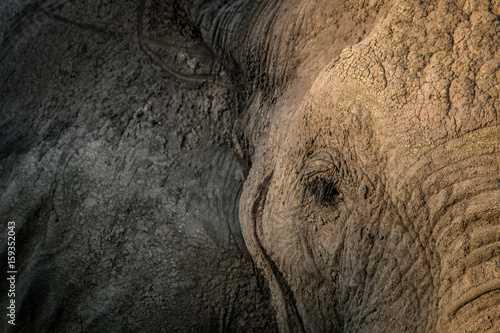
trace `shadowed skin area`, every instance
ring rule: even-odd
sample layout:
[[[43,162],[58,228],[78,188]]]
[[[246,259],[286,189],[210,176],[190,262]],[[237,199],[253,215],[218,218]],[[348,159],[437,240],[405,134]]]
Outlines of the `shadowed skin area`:
[[[131,2],[128,10],[109,3],[97,7],[61,2],[25,3],[25,11],[6,6],[5,12],[21,12],[17,21],[7,16],[11,29],[3,31],[2,71],[5,139],[2,149],[1,213],[18,222],[25,247],[19,255],[24,267],[19,278],[21,320],[43,330],[179,331],[382,332],[497,332],[500,328],[500,5],[495,1],[307,1],[289,0],[143,1]],[[43,34],[25,28],[43,24]]]
[[[0,6],[0,182],[1,268],[7,259],[7,221],[16,221],[16,326],[10,327],[3,312],[0,332],[274,332],[278,329],[267,283],[251,260],[242,238],[238,218],[243,172],[232,151],[232,128],[236,114],[237,98],[227,73],[180,11],[172,2],[156,1],[139,2],[135,1],[1,1]],[[7,280],[2,278],[0,304],[7,308]]]

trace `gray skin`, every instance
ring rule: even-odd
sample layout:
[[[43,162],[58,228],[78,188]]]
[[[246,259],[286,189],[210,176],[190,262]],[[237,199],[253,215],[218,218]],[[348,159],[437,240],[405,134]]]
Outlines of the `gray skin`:
[[[57,2],[1,1],[0,94],[0,154],[1,286],[0,303],[2,310],[0,332],[231,332],[277,331],[277,326],[267,283],[253,263],[242,238],[238,220],[239,199],[244,175],[232,150],[232,129],[237,112],[238,99],[227,73],[179,11],[174,11],[173,4],[157,1],[140,4],[135,1],[61,1]],[[5,314],[8,287],[4,269],[7,258],[7,221],[16,221],[17,242],[16,327],[8,326]]]
[[[120,17],[127,23],[127,14],[82,13],[93,22],[74,24],[82,14],[74,5],[62,6],[47,16],[53,24],[65,24],[56,40],[66,41],[65,47],[48,49],[73,63],[56,61],[51,65],[27,59],[14,72],[16,53],[28,49],[29,44],[10,51],[11,63],[2,58],[2,82],[10,82],[3,95],[6,134],[0,211],[27,230],[19,288],[27,300],[43,285],[45,302],[30,310],[42,329],[83,326],[86,332],[106,327],[124,330],[232,331],[236,330],[298,332],[497,332],[500,328],[500,75],[500,5],[494,1],[315,1],[178,1],[174,3],[141,3],[134,14],[150,18],[117,35]],[[35,40],[48,42],[58,27],[49,27]],[[247,250],[266,278],[263,282],[245,254]],[[79,95],[77,106],[56,96],[61,89],[70,101]],[[114,60],[129,53],[128,61]],[[166,32],[173,43],[163,43]],[[26,87],[27,76],[36,84]],[[127,119],[126,106],[134,110]]]

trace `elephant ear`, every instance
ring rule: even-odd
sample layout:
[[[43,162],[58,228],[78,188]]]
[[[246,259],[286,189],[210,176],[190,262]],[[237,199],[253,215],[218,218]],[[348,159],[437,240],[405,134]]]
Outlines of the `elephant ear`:
[[[139,3],[140,8],[113,1],[24,0],[20,1],[0,1],[0,57],[0,218],[16,222],[18,277],[16,286],[17,326],[22,331],[105,331],[109,332],[142,331],[154,332],[277,331],[267,283],[255,269],[239,231],[238,206],[243,174],[231,150],[231,132],[236,116],[234,87],[221,64],[199,37],[172,1],[153,0]],[[7,238],[1,237],[0,257],[5,258]],[[199,80],[201,75],[216,75],[218,80]]]
[[[172,31],[173,29],[166,31],[170,37],[168,41],[150,36],[159,34],[159,31],[145,31],[144,25],[149,22],[152,18],[162,20],[176,20],[178,30],[189,23],[183,11],[178,9],[177,4],[168,2],[162,3],[153,3],[151,7],[148,0],[140,0],[137,9],[137,35],[138,43],[141,49],[150,59],[154,63],[167,75],[174,79],[187,84],[196,85],[212,82],[223,79],[218,77],[219,72],[213,72],[213,66],[207,66],[207,62],[214,62],[213,56],[205,45],[199,44],[195,44],[186,37],[179,37],[185,35],[185,31]],[[200,37],[195,28],[189,31],[189,37],[198,41]],[[167,17],[155,17],[159,15],[151,13],[152,8]],[[173,53],[165,55],[165,49]],[[183,59],[180,61],[175,61],[175,57]],[[158,48],[160,52],[153,50]],[[183,50],[177,54],[178,50]]]

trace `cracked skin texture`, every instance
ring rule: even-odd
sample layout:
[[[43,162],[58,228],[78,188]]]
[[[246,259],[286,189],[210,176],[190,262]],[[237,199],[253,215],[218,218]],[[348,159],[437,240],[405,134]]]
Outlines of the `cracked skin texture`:
[[[499,60],[500,27],[497,7],[487,2],[416,2],[393,2],[387,14],[362,41],[345,49],[317,75],[305,97],[295,100],[292,87],[275,106],[274,118],[258,143],[241,201],[242,230],[251,252],[268,276],[282,331],[409,332],[495,332],[499,329],[500,275],[498,254],[500,198],[499,177]],[[260,198],[258,185],[265,179],[267,191],[259,218],[252,215],[250,203]],[[293,301],[274,286],[279,282],[270,266],[278,267],[294,297]],[[285,304],[294,303],[297,311],[289,311]],[[474,245],[472,239],[484,239]],[[264,248],[267,256],[258,255]]]
[[[17,242],[16,327],[10,327],[2,317],[0,332],[252,332],[258,330],[273,332],[277,329],[267,284],[251,260],[239,230],[238,203],[242,174],[231,149],[231,129],[234,122],[235,95],[222,67],[181,15],[175,13],[172,3],[149,1],[141,8],[136,1],[27,2],[2,1],[0,5],[2,40],[0,70],[0,157],[0,215],[2,235],[6,235],[7,221],[16,221]],[[5,236],[0,239],[2,264],[7,262]],[[205,76],[219,76],[218,83],[201,81]],[[0,304],[6,307],[7,293],[1,292]],[[142,25],[141,43],[137,42],[139,21]],[[8,289],[4,278],[0,290]],[[186,75],[195,80],[181,80]]]
[[[72,328],[159,331],[221,331],[348,332],[497,332],[500,328],[500,130],[499,125],[500,7],[497,1],[277,1],[261,2],[216,0],[139,3],[147,20],[139,26],[129,23],[121,36],[63,28],[49,20],[47,31],[38,40],[53,41],[54,30],[69,43],[40,58],[46,61],[61,53],[73,63],[27,62],[13,71],[16,50],[11,51],[11,64],[2,58],[3,105],[8,105],[3,120],[7,140],[3,152],[1,212],[20,222],[27,245],[20,257],[26,263],[18,286],[29,304],[35,295],[51,307],[28,306],[27,316],[43,330]],[[117,18],[132,22],[138,13],[109,6],[84,7],[89,23],[112,31]],[[50,9],[58,16],[78,22],[78,6],[71,4]],[[66,102],[80,96],[80,109]],[[265,281],[253,269],[252,261],[262,271]],[[21,90],[31,76],[29,92]],[[39,76],[53,84],[41,86]],[[46,291],[40,295],[33,292],[41,287]],[[134,35],[145,38],[137,45]],[[122,64],[114,59],[127,56]]]

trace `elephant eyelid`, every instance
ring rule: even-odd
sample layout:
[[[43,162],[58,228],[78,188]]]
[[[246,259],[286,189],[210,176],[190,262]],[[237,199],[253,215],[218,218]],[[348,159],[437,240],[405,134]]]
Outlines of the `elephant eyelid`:
[[[319,174],[324,174],[333,173],[339,171],[340,167],[341,161],[340,157],[338,153],[332,155],[331,151],[324,149],[322,149],[307,155],[307,157],[304,161],[301,169],[301,173],[305,179],[310,179]]]
[[[309,181],[319,175],[327,174],[330,170],[331,169],[324,168],[326,169],[316,170],[318,169],[310,170],[304,173],[304,178],[308,180]]]

